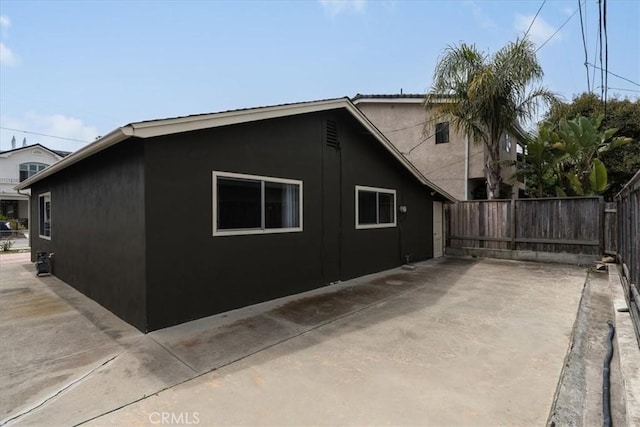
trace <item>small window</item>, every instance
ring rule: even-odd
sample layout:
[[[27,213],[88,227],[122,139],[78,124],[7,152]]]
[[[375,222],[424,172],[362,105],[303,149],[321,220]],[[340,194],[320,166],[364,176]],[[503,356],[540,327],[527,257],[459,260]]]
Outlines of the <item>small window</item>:
[[[302,231],[302,181],[241,174],[218,172],[213,172],[213,235],[233,235],[290,232]]]
[[[51,193],[45,193],[40,195],[39,196],[39,237],[50,240],[51,238]]]
[[[447,143],[449,142],[449,122],[442,122],[436,124],[436,131],[435,135],[436,139],[436,144]]]
[[[503,147],[506,152],[510,152],[511,151],[512,143],[511,137],[509,134],[505,134],[504,137],[504,147]]]
[[[356,229],[375,228],[396,227],[396,190],[378,188],[361,186],[356,186]]]
[[[29,163],[23,163],[19,165],[19,178],[21,182],[25,180],[48,167],[50,165],[34,162]]]

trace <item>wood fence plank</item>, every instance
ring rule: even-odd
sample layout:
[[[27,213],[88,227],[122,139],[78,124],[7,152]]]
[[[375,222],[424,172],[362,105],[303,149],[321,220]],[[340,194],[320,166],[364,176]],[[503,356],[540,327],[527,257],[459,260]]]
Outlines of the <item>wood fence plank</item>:
[[[605,244],[606,234],[612,234],[611,227],[604,229],[612,220],[604,218],[605,209],[598,197],[576,198],[524,199],[510,200],[495,200],[459,202],[450,206],[448,219],[451,223],[447,225],[448,235],[451,247],[468,247],[498,249],[528,250],[558,253],[562,252],[592,254],[599,255]],[[608,205],[607,210],[614,209]]]

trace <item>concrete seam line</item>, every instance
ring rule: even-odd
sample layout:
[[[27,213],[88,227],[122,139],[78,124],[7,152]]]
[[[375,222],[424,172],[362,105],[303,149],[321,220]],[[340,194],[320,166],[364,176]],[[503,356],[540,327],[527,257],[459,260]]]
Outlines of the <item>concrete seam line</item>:
[[[580,319],[580,313],[587,289],[589,279],[590,271],[588,271],[583,286],[581,295],[573,324],[568,347],[564,358],[562,368],[556,387],[546,425],[551,426],[555,425],[555,421],[553,419],[556,414],[557,407],[557,403],[561,390],[564,378],[566,376],[570,357],[575,344],[577,327]]]
[[[10,418],[0,422],[0,426],[16,421],[26,415],[43,406],[68,390],[72,388],[84,380],[96,371],[110,363],[127,351],[128,351],[129,347],[127,347],[120,352],[89,371],[79,378],[66,385],[56,392],[48,397],[38,404],[15,415]],[[144,336],[135,342],[132,346],[138,343]]]
[[[121,347],[124,345],[118,344],[114,345],[113,343],[104,343],[106,344],[95,345],[97,346],[88,347],[84,350],[69,354],[52,360],[52,362],[57,362],[64,361],[71,358],[103,348],[116,347]],[[8,374],[12,375],[25,372],[31,370],[29,366],[17,369],[13,371],[9,371],[2,374]],[[2,422],[0,422],[0,425],[2,425]]]
[[[170,386],[166,387],[148,395],[139,398],[75,424],[73,427],[77,427],[124,408],[147,399],[153,395],[157,395],[168,390],[181,385],[210,373],[221,369],[248,358],[254,355],[291,340],[316,330],[330,324],[341,320],[345,318],[376,306],[381,303],[423,288],[428,284],[424,284],[412,289],[408,289],[387,297],[355,310],[349,312],[330,320],[324,322],[261,348],[233,360],[227,362],[217,367],[208,370]]]
[[[148,335],[151,340],[157,344],[166,351],[172,356],[191,370],[195,373],[197,374],[198,372],[197,370],[188,364],[162,344],[156,340],[152,337],[151,338],[150,334]]]

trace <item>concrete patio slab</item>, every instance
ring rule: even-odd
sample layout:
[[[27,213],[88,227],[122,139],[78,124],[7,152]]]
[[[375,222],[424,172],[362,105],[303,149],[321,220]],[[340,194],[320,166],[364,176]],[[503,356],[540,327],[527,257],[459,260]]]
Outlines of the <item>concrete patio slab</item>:
[[[12,390],[2,390],[3,414],[22,414],[10,421],[11,425],[37,425],[45,422],[68,425],[147,425],[160,423],[160,417],[173,417],[174,424],[198,421],[199,425],[360,425],[364,424],[477,425],[540,425],[546,422],[563,365],[586,274],[581,268],[497,260],[443,259],[420,263],[415,271],[396,269],[298,295],[199,320],[148,334],[119,333],[104,313],[92,317],[100,326],[87,326],[86,334],[96,340],[96,329],[121,352],[102,366],[105,354],[94,354],[94,364],[77,365],[85,376],[29,413],[12,407],[16,400]],[[69,366],[35,358],[22,371],[51,370],[50,377],[69,371]],[[30,328],[37,319],[22,319],[13,323]],[[16,384],[20,376],[16,367],[8,367]],[[52,287],[69,288],[54,277]],[[32,375],[24,378],[37,388]],[[62,291],[53,292],[66,302]]]

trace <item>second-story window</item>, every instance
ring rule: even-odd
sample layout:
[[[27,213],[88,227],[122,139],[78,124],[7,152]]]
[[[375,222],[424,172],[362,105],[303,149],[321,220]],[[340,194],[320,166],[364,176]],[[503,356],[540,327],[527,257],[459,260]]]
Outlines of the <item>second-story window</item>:
[[[25,180],[39,172],[49,166],[49,165],[41,163],[33,162],[28,163],[24,163],[20,164],[19,169],[19,178],[20,182]]]
[[[436,131],[435,136],[436,140],[436,144],[447,143],[449,142],[449,122],[442,122],[436,124]]]
[[[505,151],[509,152],[511,151],[512,143],[511,137],[509,134],[505,134],[504,137],[504,147],[503,147]]]

